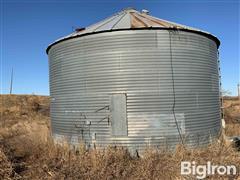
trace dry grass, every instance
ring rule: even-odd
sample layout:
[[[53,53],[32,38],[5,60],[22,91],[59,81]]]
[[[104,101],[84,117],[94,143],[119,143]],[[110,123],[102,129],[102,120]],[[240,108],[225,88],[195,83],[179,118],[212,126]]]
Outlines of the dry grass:
[[[225,131],[226,135],[231,136],[240,136],[240,123],[237,124],[237,123],[233,124],[227,124],[226,126],[226,130]]]
[[[228,124],[235,123],[240,123],[240,101],[237,97],[231,98],[229,97],[224,99],[224,112],[226,121]]]
[[[224,110],[226,125],[226,135],[231,136],[240,136],[240,102],[238,98],[236,97],[232,98],[230,97],[226,97],[224,100]]]
[[[240,153],[230,145],[220,141],[213,144],[206,148],[200,149],[186,149],[181,146],[177,147],[175,151],[171,152],[163,149],[148,149],[144,154],[143,158],[131,157],[127,151],[121,148],[108,148],[104,151],[92,150],[87,150],[81,144],[76,152],[67,145],[61,146],[54,144],[50,137],[49,130],[49,120],[48,113],[49,101],[48,97],[30,96],[1,96],[3,102],[0,107],[2,113],[0,133],[0,179],[165,179],[183,179],[180,174],[180,165],[181,161],[195,161],[199,164],[206,164],[207,161],[211,161],[213,164],[224,165],[230,164],[236,165],[240,170]],[[229,134],[240,133],[240,128],[234,128],[240,126],[235,124],[228,124],[226,130]],[[208,177],[210,179],[219,179],[223,177],[217,175]],[[238,174],[233,177],[224,177],[227,179],[235,179],[240,178]],[[183,178],[192,179],[196,179],[192,176]]]

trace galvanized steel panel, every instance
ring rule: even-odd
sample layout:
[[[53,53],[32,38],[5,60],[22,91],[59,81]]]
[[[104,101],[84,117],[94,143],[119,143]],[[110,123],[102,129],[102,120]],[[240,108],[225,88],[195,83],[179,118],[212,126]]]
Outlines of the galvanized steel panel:
[[[173,146],[180,142],[177,124],[186,144],[192,146],[207,144],[219,135],[220,127],[219,87],[217,57],[217,45],[213,40],[207,37],[193,32],[158,30],[130,30],[128,31],[115,31],[75,38],[60,42],[51,47],[49,53],[50,75],[50,93],[52,98],[51,107],[51,118],[53,135],[57,138],[67,136],[72,143],[83,141],[91,146],[105,147],[109,144],[120,145],[135,149],[144,149],[147,145],[160,146],[164,145]],[[111,132],[111,110],[105,107],[111,106],[110,96],[117,93],[126,93],[127,130],[129,134],[125,137],[112,137]],[[175,97],[175,120],[172,111]]]

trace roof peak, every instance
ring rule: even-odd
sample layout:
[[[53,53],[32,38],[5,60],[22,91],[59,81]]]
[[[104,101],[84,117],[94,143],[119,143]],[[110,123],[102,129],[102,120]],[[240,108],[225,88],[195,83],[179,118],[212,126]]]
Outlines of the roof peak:
[[[137,12],[137,10],[135,8],[131,7],[126,7],[128,8],[125,8],[121,11],[133,12]]]

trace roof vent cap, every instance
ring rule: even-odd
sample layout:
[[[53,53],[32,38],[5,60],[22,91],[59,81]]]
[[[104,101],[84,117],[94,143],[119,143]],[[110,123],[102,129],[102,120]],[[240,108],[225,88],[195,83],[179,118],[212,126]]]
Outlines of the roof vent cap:
[[[75,31],[78,32],[85,30],[85,28],[79,27],[80,28],[76,28]]]
[[[148,16],[149,12],[149,11],[145,9],[144,9],[140,12],[143,14],[147,14]]]

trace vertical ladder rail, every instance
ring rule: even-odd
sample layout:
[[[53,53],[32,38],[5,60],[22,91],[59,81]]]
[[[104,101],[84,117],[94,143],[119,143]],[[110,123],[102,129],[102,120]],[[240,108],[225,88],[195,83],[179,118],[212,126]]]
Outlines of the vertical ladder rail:
[[[220,100],[221,114],[221,119],[224,119],[224,106],[223,102],[224,100],[223,96],[223,92],[221,78],[222,77],[221,74],[220,60],[219,56],[219,52],[218,50],[217,57],[218,68],[219,80],[219,90]]]

